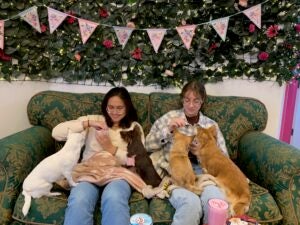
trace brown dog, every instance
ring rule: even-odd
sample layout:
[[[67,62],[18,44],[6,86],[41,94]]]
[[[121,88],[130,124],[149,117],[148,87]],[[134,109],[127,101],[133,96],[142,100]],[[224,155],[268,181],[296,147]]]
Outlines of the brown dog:
[[[189,144],[191,143],[194,137],[192,136],[187,136],[181,133],[177,129],[173,131],[173,144],[171,148],[169,156],[170,156],[169,162],[171,178],[174,184],[185,188],[199,195],[202,193],[202,189],[196,186],[196,175],[195,175],[190,161],[188,155],[189,150],[188,149]]]
[[[225,192],[227,199],[230,204],[230,212],[232,216],[245,214],[249,209],[251,198],[248,181],[246,177],[236,165],[231,161],[229,157],[225,156],[218,147],[216,140],[217,131],[215,126],[206,129],[199,127],[195,139],[199,146],[196,154],[198,158],[201,163],[202,168],[209,174],[210,174],[216,178],[215,180],[218,186]]]
[[[122,131],[120,132],[122,139],[128,143],[127,150],[128,152],[126,156],[131,157],[135,156],[135,164],[134,168],[128,168],[135,170],[136,173],[143,179],[145,183],[152,186],[152,187],[156,187],[160,184],[162,179],[161,178],[156,171],[152,163],[152,161],[147,152],[141,140],[141,132],[139,127],[135,126],[133,130],[127,131]]]

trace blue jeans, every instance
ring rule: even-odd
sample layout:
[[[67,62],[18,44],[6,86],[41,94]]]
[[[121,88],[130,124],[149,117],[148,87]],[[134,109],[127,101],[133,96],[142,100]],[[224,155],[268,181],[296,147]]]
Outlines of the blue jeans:
[[[178,188],[173,190],[171,196],[169,199],[171,205],[176,209],[173,219],[172,225],[181,225],[185,224],[192,225],[199,225],[202,217],[203,224],[208,224],[208,206],[207,204],[209,199],[213,198],[217,198],[225,200],[225,195],[218,187],[213,185],[210,185],[205,187],[200,197],[193,193],[183,188]]]
[[[199,196],[183,188],[178,188],[173,190],[171,196],[169,199],[171,205],[176,209],[173,219],[172,225],[181,225],[185,224],[190,225],[199,225],[202,218],[203,224],[208,224],[208,200],[212,198],[216,198],[225,200],[225,195],[218,187],[213,185],[210,185],[205,187],[201,195]],[[193,168],[196,174],[200,174],[202,171],[200,167],[193,165]]]
[[[126,225],[130,223],[130,211],[128,202],[131,194],[131,188],[129,184],[124,180],[114,180],[103,187],[99,187],[96,185],[86,182],[80,182],[77,186],[72,188],[68,199],[68,203],[65,215],[64,225],[93,225],[94,221],[94,217],[93,217],[96,205],[99,200],[101,194],[101,206],[102,218],[101,225],[118,225],[122,224]]]

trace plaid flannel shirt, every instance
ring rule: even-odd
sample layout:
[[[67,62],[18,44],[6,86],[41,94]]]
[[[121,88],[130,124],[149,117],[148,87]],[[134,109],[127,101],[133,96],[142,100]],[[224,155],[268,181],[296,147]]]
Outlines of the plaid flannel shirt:
[[[152,154],[153,155],[152,160],[155,168],[161,176],[162,175],[169,171],[169,152],[171,148],[172,142],[172,135],[168,129],[168,125],[171,119],[177,117],[183,118],[187,121],[187,125],[179,128],[181,132],[189,136],[194,136],[197,132],[197,126],[199,125],[206,128],[215,125],[217,129],[217,144],[223,153],[228,156],[228,153],[223,135],[220,130],[218,124],[213,120],[205,116],[200,112],[200,115],[198,123],[194,125],[189,124],[184,113],[183,109],[178,110],[174,110],[167,113],[155,121],[149,133],[146,138],[145,142],[145,146],[148,152],[157,152]]]

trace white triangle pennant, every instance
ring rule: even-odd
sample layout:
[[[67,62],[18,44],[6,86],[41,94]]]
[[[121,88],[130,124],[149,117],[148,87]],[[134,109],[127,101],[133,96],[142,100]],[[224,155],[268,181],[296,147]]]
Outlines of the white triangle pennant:
[[[48,14],[48,18],[50,34],[51,32],[52,34],[63,21],[68,15],[67,14],[56,10],[49,7],[47,7]]]
[[[113,26],[113,28],[117,36],[119,42],[122,46],[122,48],[123,50],[128,41],[130,36],[131,36],[131,34],[134,29],[135,28],[125,27]]]
[[[94,31],[99,24],[94,22],[82,19],[78,19],[80,30],[82,41],[84,45]]]
[[[260,29],[261,29],[261,4],[257,4],[259,5],[256,5],[250,8],[243,11],[243,13]]]
[[[184,44],[187,49],[189,49],[190,48],[193,37],[195,34],[196,25],[184,25],[186,26],[176,27],[176,29]]]
[[[5,24],[4,20],[0,20],[0,49],[4,49],[4,22]]]
[[[39,19],[37,11],[37,7],[35,6],[32,7],[20,13],[19,12],[19,16],[34,28],[39,32],[41,33],[41,31]]]
[[[166,29],[146,29],[151,42],[156,53],[157,53],[163,39],[165,34],[166,34]]]
[[[222,18],[210,21],[210,23],[216,31],[223,41],[225,41],[227,33],[229,18],[230,17],[226,17]]]

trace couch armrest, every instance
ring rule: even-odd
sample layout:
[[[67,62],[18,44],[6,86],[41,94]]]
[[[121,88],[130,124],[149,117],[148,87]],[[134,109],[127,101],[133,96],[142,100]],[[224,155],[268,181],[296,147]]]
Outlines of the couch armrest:
[[[239,150],[237,163],[250,180],[268,189],[274,198],[278,205],[284,218],[283,219],[283,224],[296,225],[300,224],[300,150],[295,148],[292,146],[282,142],[266,134],[259,132],[251,132],[244,135],[239,142]]]
[[[16,199],[21,190],[23,181],[28,174],[34,167],[37,164],[54,150],[54,141],[51,136],[51,131],[46,128],[38,126],[35,126],[7,137],[0,140],[0,224],[4,225],[9,224]]]

